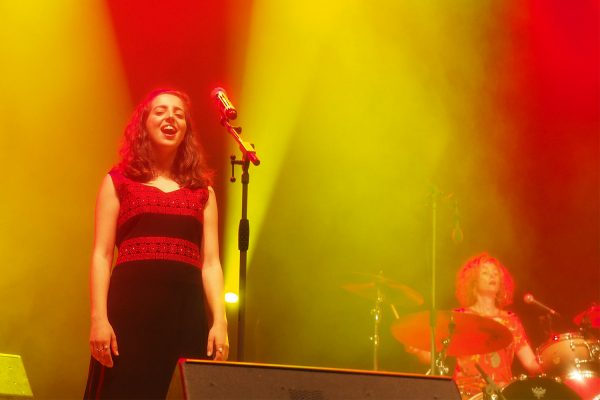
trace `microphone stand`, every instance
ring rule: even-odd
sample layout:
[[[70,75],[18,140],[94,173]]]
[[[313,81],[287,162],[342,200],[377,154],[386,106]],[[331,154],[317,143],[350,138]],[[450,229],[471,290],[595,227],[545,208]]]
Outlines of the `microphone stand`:
[[[506,397],[502,394],[501,390],[488,374],[487,375],[480,365],[475,361],[475,367],[479,372],[486,383],[486,386],[484,390],[484,400],[506,400]]]
[[[546,313],[540,317],[539,318],[541,324],[543,324],[544,328],[544,332],[547,337],[551,338],[555,333],[553,326],[553,315],[550,313]]]
[[[231,183],[235,182],[234,169],[236,164],[242,166],[242,211],[238,231],[238,248],[240,252],[239,283],[238,324],[237,351],[237,357],[240,362],[244,360],[245,311],[246,291],[246,282],[247,252],[249,245],[249,221],[247,218],[249,171],[250,162],[256,166],[260,165],[260,160],[256,154],[253,144],[243,141],[240,135],[243,128],[232,126],[226,117],[222,115],[221,123],[227,130],[238,144],[242,155],[242,160],[237,160],[235,155],[231,155],[230,159],[232,170]]]
[[[432,200],[432,225],[431,272],[431,294],[430,317],[430,350],[431,354],[430,369],[430,373],[433,375],[438,375],[439,373],[436,363],[437,358],[436,353],[436,342],[435,344],[436,332],[437,313],[436,306],[436,248],[437,214],[437,205],[438,197],[440,194],[439,190],[435,187],[433,187],[431,196]]]

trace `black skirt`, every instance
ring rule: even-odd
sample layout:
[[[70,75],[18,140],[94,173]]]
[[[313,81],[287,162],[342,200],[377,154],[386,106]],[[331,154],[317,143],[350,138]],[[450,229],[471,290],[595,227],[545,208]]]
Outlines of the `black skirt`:
[[[118,265],[112,273],[108,295],[108,318],[116,334],[119,356],[113,356],[114,366],[108,369],[91,357],[87,384],[84,399],[165,399],[178,358],[206,358],[206,351],[208,331],[201,272],[199,268],[180,262],[154,260],[130,262]]]

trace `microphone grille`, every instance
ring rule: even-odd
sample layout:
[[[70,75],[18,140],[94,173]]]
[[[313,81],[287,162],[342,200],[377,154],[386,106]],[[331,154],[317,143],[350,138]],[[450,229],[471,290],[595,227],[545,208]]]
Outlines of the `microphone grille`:
[[[222,93],[226,91],[221,87],[215,87],[211,92],[211,97],[215,97]]]
[[[523,298],[524,302],[529,304],[533,302],[534,300],[534,298],[532,294],[528,293],[526,294],[525,294]]]

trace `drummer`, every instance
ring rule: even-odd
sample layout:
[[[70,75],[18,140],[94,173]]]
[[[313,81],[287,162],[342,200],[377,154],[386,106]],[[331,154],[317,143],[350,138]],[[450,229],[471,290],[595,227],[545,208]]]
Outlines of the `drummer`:
[[[456,311],[474,314],[492,319],[507,327],[513,335],[513,341],[509,346],[501,350],[485,354],[458,357],[454,377],[460,391],[465,395],[473,395],[482,391],[486,384],[476,366],[476,362],[494,382],[500,387],[507,385],[513,377],[511,366],[515,354],[523,366],[532,376],[541,373],[541,368],[527,339],[522,323],[515,313],[503,309],[512,303],[514,288],[514,282],[508,270],[496,259],[484,253],[469,259],[458,272],[456,282],[456,296],[462,308]]]
[[[526,370],[533,375],[539,374],[541,370],[527,338],[521,322],[515,313],[503,309],[513,302],[514,282],[508,270],[496,259],[484,253],[468,260],[458,271],[456,282],[456,296],[462,308],[454,311],[490,318],[508,328],[512,335],[512,342],[505,348],[491,353],[457,357],[454,379],[463,397],[468,399],[472,396],[482,392],[486,385],[485,381],[475,365],[479,364],[482,369],[494,382],[500,388],[510,383],[513,376],[511,367],[515,354]],[[407,351],[414,354],[424,363],[430,363],[430,353],[407,345]]]

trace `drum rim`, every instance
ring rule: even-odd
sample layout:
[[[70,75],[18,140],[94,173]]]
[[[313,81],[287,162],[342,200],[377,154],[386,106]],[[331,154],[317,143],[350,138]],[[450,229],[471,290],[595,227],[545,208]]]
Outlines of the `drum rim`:
[[[513,376],[511,380],[507,384],[500,388],[500,392],[504,393],[507,388],[514,384],[519,383],[523,383],[528,381],[532,382],[541,380],[543,382],[549,382],[556,387],[565,387],[570,390],[575,394],[577,394],[562,378],[551,376],[544,374],[538,374],[540,375],[530,376],[523,375],[517,376]],[[479,392],[468,397],[467,400],[483,400],[484,396],[483,392]]]
[[[544,374],[540,374],[535,376],[521,376],[515,377],[507,384],[501,388],[501,393],[505,394],[505,390],[514,384],[519,383],[523,383],[529,381],[535,381],[542,380],[542,382],[548,382],[556,388],[567,388],[568,390],[573,392],[573,394],[578,395],[569,385],[564,382],[564,380],[558,377],[551,376]]]
[[[565,333],[556,334],[554,335],[536,348],[536,352],[539,358],[541,352],[552,345],[565,341],[569,340],[580,339],[584,342],[588,342],[581,333],[575,332],[563,332]],[[573,335],[569,337],[565,337],[568,335]]]

